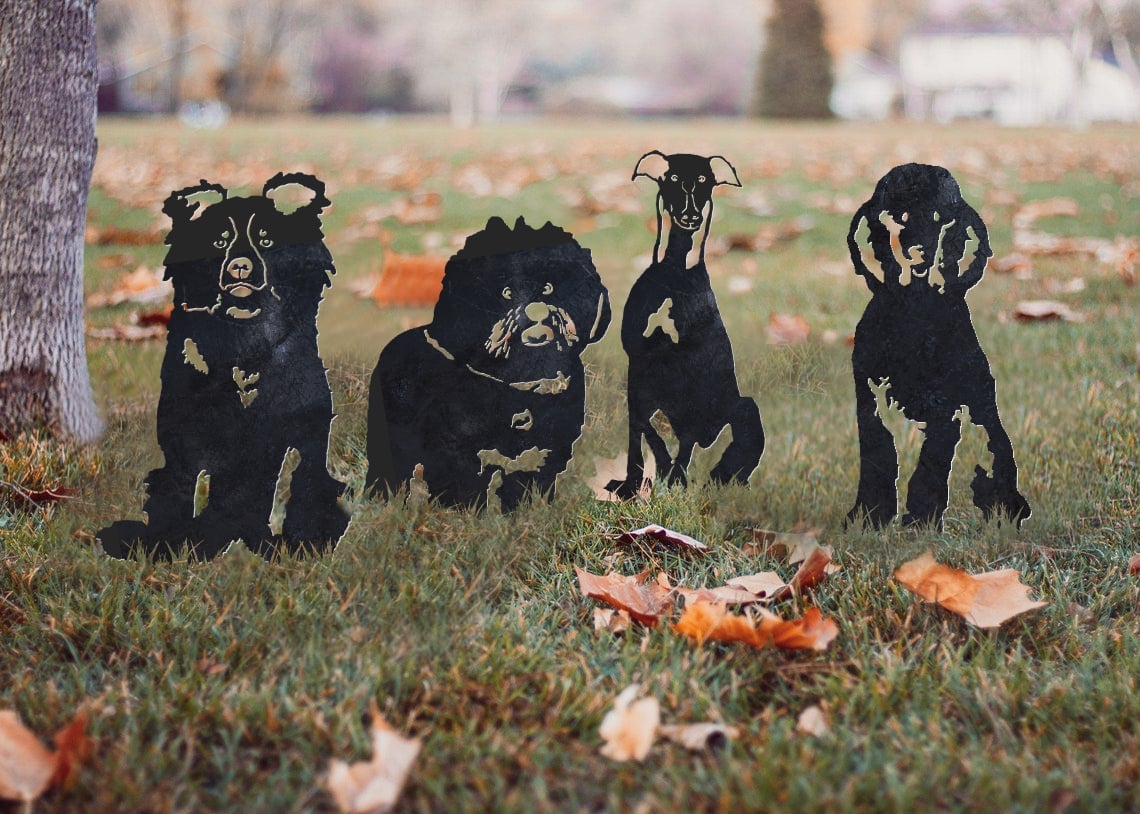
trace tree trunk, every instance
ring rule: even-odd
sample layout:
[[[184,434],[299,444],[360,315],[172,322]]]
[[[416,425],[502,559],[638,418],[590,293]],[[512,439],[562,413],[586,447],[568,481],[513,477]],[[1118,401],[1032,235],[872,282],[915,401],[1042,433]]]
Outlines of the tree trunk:
[[[46,426],[56,433],[82,441],[94,440],[101,430],[92,395],[86,361],[83,315],[83,241],[88,190],[96,151],[95,126],[97,83],[94,0],[0,0],[0,181],[0,432],[11,434],[32,426]]]

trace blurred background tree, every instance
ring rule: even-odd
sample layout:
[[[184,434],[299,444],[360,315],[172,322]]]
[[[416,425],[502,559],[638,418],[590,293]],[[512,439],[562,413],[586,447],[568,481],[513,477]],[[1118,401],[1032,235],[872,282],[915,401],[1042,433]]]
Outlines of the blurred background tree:
[[[756,114],[771,118],[820,119],[832,117],[829,101],[832,86],[831,56],[824,44],[824,17],[816,0],[776,0],[766,25],[766,46],[761,58],[757,84]]]

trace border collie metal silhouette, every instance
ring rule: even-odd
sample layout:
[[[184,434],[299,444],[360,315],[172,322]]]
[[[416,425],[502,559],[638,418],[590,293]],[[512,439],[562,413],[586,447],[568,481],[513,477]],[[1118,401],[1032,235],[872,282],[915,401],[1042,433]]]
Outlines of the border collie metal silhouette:
[[[585,419],[585,371],[580,357],[586,346],[601,339],[610,321],[609,298],[588,252],[567,232],[551,224],[535,230],[519,218],[513,230],[495,216],[449,260],[432,322],[397,335],[383,350],[371,379],[367,446],[369,462],[366,487],[394,492],[413,477],[419,465],[431,496],[444,505],[483,507],[494,494],[504,511],[512,511],[527,494],[553,496],[556,478],[566,468]]]
[[[915,472],[909,481],[903,525],[941,524],[948,500],[948,478],[961,431],[960,410],[968,409],[969,421],[986,429],[993,473],[977,465],[972,483],[973,501],[988,519],[1001,511],[1019,526],[1030,514],[1030,506],[1019,490],[1012,444],[998,416],[995,381],[972,324],[964,294],[981,279],[991,251],[985,226],[977,212],[965,201],[950,171],[938,166],[909,164],[893,168],[879,181],[871,198],[855,213],[848,235],[848,247],[855,269],[865,280],[873,295],[857,327],[852,355],[861,463],[857,496],[847,521],[867,521],[880,528],[896,515],[899,467],[894,440],[878,412],[875,389],[886,387],[886,398],[900,406],[908,419],[925,423],[925,437]]]
[[[625,479],[611,481],[606,488],[625,500],[638,494],[644,477],[643,438],[654,457],[657,471],[671,484],[687,483],[687,471],[695,445],[710,446],[726,426],[731,426],[732,440],[709,475],[714,482],[746,481],[758,465],[764,449],[764,435],[759,409],[753,399],[740,395],[730,341],[713,293],[704,259],[713,211],[712,193],[717,185],[741,186],[735,170],[722,156],[668,155],[652,150],[638,161],[632,178],[647,177],[657,182],[657,233],[652,264],[632,286],[623,314],[621,336],[628,359],[627,397],[629,410],[628,468]],[[667,419],[678,442],[676,458],[652,423],[657,412]],[[689,256],[699,235],[699,251],[694,265],[689,266]],[[663,256],[660,251],[667,220],[669,227]]]
[[[166,464],[147,475],[146,522],[120,520],[97,534],[107,554],[123,558],[135,549],[167,558],[185,542],[195,557],[212,558],[237,539],[267,558],[281,550],[325,550],[340,540],[349,518],[337,502],[345,485],[329,476],[326,465],[333,406],[325,369],[318,352],[316,318],[323,291],[335,269],[321,232],[320,212],[329,204],[323,183],[309,174],[278,174],[266,183],[261,196],[229,197],[225,187],[207,182],[172,193],[162,208],[172,221],[165,266],[174,287],[174,308],[169,322],[156,431]],[[287,187],[308,201],[288,213],[270,194]],[[221,197],[206,207],[192,198],[209,195]]]

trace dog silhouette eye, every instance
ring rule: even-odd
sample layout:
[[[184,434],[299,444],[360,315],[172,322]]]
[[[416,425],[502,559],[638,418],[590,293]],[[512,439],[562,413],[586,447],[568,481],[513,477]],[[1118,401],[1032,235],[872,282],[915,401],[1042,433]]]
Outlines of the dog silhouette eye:
[[[703,184],[706,180],[706,176],[702,175],[698,177],[698,182]]]
[[[266,248],[273,246],[273,240],[268,238],[262,238],[258,241],[260,246]]]
[[[678,180],[678,176],[675,174],[673,174],[669,176],[669,180],[673,181],[671,182],[675,182]]]
[[[512,292],[510,287],[504,287],[501,293],[504,299],[509,300],[512,298]]]
[[[228,232],[224,232],[219,239],[215,240],[213,244],[217,249],[225,248],[228,242],[230,236]]]
[[[554,288],[552,283],[547,282],[544,287],[542,291],[543,295],[548,295],[553,293]]]

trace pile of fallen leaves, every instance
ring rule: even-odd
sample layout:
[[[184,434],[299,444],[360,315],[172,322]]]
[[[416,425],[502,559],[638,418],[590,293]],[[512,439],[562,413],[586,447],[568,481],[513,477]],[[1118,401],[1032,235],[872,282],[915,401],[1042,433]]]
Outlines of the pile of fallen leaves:
[[[632,620],[652,628],[673,612],[676,599],[681,597],[685,606],[683,614],[671,627],[673,631],[696,641],[741,642],[757,648],[772,646],[784,649],[824,650],[838,634],[837,624],[810,607],[801,619],[784,620],[764,607],[788,597],[800,595],[821,582],[833,571],[831,548],[816,544],[797,547],[790,556],[791,564],[800,563],[799,568],[787,583],[775,572],[763,572],[735,577],[721,586],[694,588],[674,586],[664,571],[651,578],[649,570],[628,577],[618,574],[597,575],[575,567],[582,596],[599,600],[610,607],[595,610],[595,629],[616,632],[626,630]],[[702,554],[710,550],[708,544],[655,524],[617,535],[616,542],[627,545],[638,541],[674,547],[691,553]],[[748,607],[748,615],[731,614],[727,609],[729,605]]]

